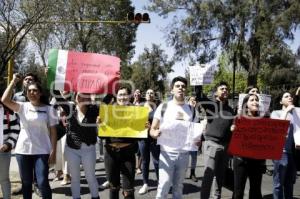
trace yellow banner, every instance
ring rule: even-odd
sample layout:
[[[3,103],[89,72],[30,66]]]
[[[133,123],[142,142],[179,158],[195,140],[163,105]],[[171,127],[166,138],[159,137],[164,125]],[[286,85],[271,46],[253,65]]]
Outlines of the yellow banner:
[[[147,107],[133,106],[129,106],[107,105],[100,105],[100,117],[102,122],[99,126],[98,135],[101,137],[115,137],[138,138],[147,138],[148,134],[145,128],[146,123],[148,120],[148,116],[149,110]]]

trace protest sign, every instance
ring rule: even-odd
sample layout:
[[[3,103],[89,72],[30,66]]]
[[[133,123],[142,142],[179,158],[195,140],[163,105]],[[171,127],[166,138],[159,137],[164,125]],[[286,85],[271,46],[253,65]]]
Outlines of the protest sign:
[[[257,159],[280,159],[282,154],[287,132],[289,125],[289,121],[283,120],[267,119],[269,118],[251,119],[242,117],[235,120],[235,129],[232,135],[229,147],[228,152],[233,155]]]
[[[211,84],[213,80],[215,71],[216,71],[216,65],[202,64],[200,65],[190,66],[189,69],[190,79],[190,83],[192,86],[199,85]]]
[[[201,137],[202,134],[205,128],[206,123],[205,122],[199,123],[195,123],[187,121],[179,120],[164,120],[160,127],[161,134],[158,138],[157,140],[157,144],[188,151],[193,151],[197,150],[197,146],[194,146],[196,142],[200,141]]]
[[[300,108],[294,108],[294,110],[292,112],[293,117],[292,118],[292,122],[294,126],[294,141],[297,148],[300,148]]]
[[[55,49],[51,49],[49,53],[48,70],[48,86],[50,89],[59,90],[72,91],[86,93],[95,93],[99,94],[106,93],[113,93],[119,79],[120,65],[120,60],[118,57],[93,53],[85,53],[62,50]]]
[[[4,128],[3,129],[4,121],[3,123],[4,119],[4,109],[2,105],[0,103],[0,146],[4,145],[3,144],[3,138],[4,140],[3,136],[3,132]]]
[[[135,106],[128,106],[106,105],[101,105],[100,110],[100,117],[102,122],[99,127],[98,135],[101,137],[116,137],[139,138],[147,138],[148,134],[147,129],[145,129],[146,122],[148,121],[148,116],[149,110],[147,107]]]
[[[258,94],[259,100],[259,108],[260,116],[264,116],[269,110],[270,105],[271,101],[271,95],[262,94]],[[238,113],[240,113],[242,109],[242,104],[243,100],[247,94],[239,94],[238,109]]]

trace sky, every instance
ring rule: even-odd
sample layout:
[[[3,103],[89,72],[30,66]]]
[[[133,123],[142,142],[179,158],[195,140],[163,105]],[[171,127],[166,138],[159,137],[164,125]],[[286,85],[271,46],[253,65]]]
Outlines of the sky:
[[[151,48],[152,43],[161,45],[161,48],[164,49],[166,54],[171,58],[174,51],[172,47],[167,46],[166,39],[166,35],[163,30],[171,21],[171,18],[167,18],[165,19],[161,17],[154,13],[148,11],[143,8],[149,2],[146,0],[132,0],[132,4],[135,8],[136,13],[140,12],[141,13],[147,12],[150,16],[151,22],[150,24],[144,23],[146,24],[140,24],[137,31],[137,35],[135,44],[136,48],[134,57],[132,61],[136,61],[138,56],[142,53],[145,47]],[[185,70],[188,66],[188,62],[177,62],[173,67],[174,72],[170,73],[168,76],[169,80],[178,75],[184,76]],[[297,48],[300,44],[300,29],[295,34],[295,41],[288,41],[287,44],[291,46],[292,50],[295,52]]]
[[[149,23],[140,24],[137,31],[137,34],[135,46],[136,46],[135,53],[134,57],[132,61],[136,61],[138,57],[143,51],[145,47],[150,48],[151,48],[152,44],[159,44],[168,56],[170,60],[172,56],[174,52],[174,51],[172,47],[168,47],[166,41],[166,35],[163,30],[170,22],[171,18],[164,19],[156,14],[151,12],[151,13],[143,8],[147,4],[148,0],[132,0],[133,4],[132,4],[135,8],[135,12],[138,13],[138,12],[142,13],[146,12],[150,14],[151,23],[147,24]],[[184,76],[185,69],[187,65],[188,64],[183,62],[179,63],[178,61],[173,67],[174,72],[168,75],[168,78],[171,79],[174,77],[179,75]]]

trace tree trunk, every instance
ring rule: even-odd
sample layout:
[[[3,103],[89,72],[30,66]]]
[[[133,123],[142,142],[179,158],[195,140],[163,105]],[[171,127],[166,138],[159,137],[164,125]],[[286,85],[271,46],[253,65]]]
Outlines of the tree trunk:
[[[260,63],[261,45],[257,38],[254,36],[252,36],[249,41],[251,54],[251,60],[248,72],[248,76],[247,85],[250,86],[257,86],[257,81],[260,65]]]

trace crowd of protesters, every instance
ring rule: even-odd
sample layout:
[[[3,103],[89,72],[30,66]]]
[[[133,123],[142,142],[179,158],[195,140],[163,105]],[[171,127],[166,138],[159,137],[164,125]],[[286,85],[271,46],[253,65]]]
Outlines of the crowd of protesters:
[[[116,92],[116,96],[109,94],[103,98],[101,103],[97,103],[93,95],[86,93],[71,93],[67,91],[58,91],[52,92],[51,103],[46,96],[36,76],[30,73],[24,76],[21,91],[13,95],[16,85],[23,79],[20,75],[16,74],[4,92],[1,92],[0,117],[1,121],[0,130],[1,135],[0,152],[0,183],[4,199],[11,199],[11,189],[9,177],[9,169],[12,149],[14,149],[20,172],[22,187],[21,191],[24,199],[32,199],[32,185],[36,186],[41,198],[52,199],[52,193],[48,178],[50,166],[55,165],[56,175],[54,180],[63,180],[61,185],[71,184],[72,198],[76,199],[80,198],[80,172],[83,168],[92,199],[99,198],[99,186],[95,173],[96,159],[96,145],[99,140],[102,155],[104,146],[104,161],[106,176],[106,182],[101,186],[109,189],[109,199],[118,199],[121,187],[124,199],[135,199],[135,175],[141,173],[144,185],[138,190],[138,194],[147,194],[149,187],[149,167],[151,153],[157,182],[157,192],[156,199],[166,199],[171,189],[173,199],[183,199],[183,185],[190,159],[191,163],[189,178],[195,182],[199,181],[196,175],[197,156],[199,152],[203,152],[204,162],[204,170],[200,194],[200,199],[207,199],[211,197],[212,186],[214,198],[221,198],[223,183],[230,158],[233,162],[233,198],[242,199],[244,195],[246,182],[248,177],[250,182],[249,199],[262,199],[261,187],[263,175],[266,171],[266,160],[237,156],[229,157],[228,150],[231,136],[235,129],[235,118],[244,116],[253,120],[261,116],[259,106],[259,89],[253,86],[246,89],[241,109],[237,111],[228,104],[229,89],[226,82],[221,82],[216,85],[213,97],[209,98],[204,94],[202,86],[195,86],[193,96],[186,97],[188,82],[184,77],[175,77],[171,82],[170,89],[172,96],[166,101],[162,102],[155,95],[155,91],[150,88],[145,91],[145,98],[140,97],[143,92],[138,89],[134,91],[131,100],[131,90],[127,87],[120,87]],[[298,100],[300,90],[299,86],[294,100],[291,93],[287,92],[283,93],[280,100],[281,109],[263,115],[275,119],[290,120],[281,159],[273,161],[274,165],[273,178],[273,197],[277,199],[284,198],[293,198],[293,187],[295,183],[297,171],[295,155],[297,151],[293,135],[295,123],[300,121],[292,119]],[[99,118],[99,109],[102,103],[106,104],[122,106],[137,106],[146,107],[149,111],[148,120],[145,125],[148,138],[98,137],[97,126],[101,124],[103,118]],[[169,146],[162,143],[158,144],[157,139],[177,121],[186,121],[203,124],[202,136],[197,139],[189,149]]]

